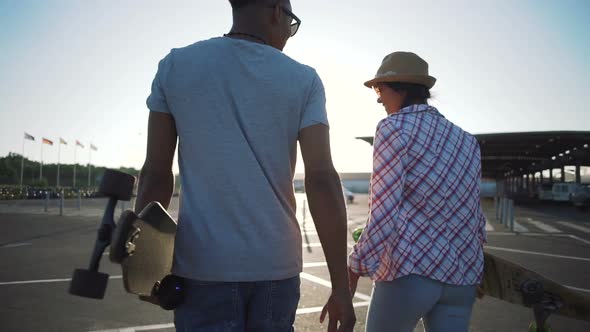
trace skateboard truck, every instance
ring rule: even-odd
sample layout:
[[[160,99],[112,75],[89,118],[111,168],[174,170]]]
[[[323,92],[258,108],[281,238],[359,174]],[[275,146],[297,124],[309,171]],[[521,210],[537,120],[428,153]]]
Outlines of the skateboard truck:
[[[74,271],[69,290],[70,294],[88,298],[99,299],[104,298],[109,278],[108,274],[99,272],[100,261],[106,248],[111,244],[112,235],[116,227],[114,220],[114,212],[118,200],[129,201],[132,195],[135,179],[132,175],[112,170],[106,170],[104,174],[98,191],[109,198],[109,200],[102,219],[88,269],[77,269]]]
[[[525,305],[533,307],[535,322],[529,326],[529,331],[542,332],[549,332],[550,328],[546,322],[546,321],[551,314],[559,310],[562,305],[561,301],[557,298],[551,295],[545,293],[543,285],[540,281],[531,279],[523,282],[520,289],[522,294]]]

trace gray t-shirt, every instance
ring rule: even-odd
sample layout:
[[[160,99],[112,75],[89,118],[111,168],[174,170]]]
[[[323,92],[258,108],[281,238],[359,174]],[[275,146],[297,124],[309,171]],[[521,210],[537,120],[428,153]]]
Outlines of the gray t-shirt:
[[[179,161],[182,189],[174,258],[173,273],[183,277],[206,281],[245,281],[278,280],[296,276],[302,270],[301,233],[295,214],[296,206],[292,183],[296,161],[296,147],[299,131],[306,127],[317,124],[328,125],[325,104],[325,93],[321,80],[313,68],[300,64],[272,47],[243,40],[220,37],[204,41],[179,49],[174,49],[160,63],[147,104],[151,111],[171,114],[174,118],[179,138]]]

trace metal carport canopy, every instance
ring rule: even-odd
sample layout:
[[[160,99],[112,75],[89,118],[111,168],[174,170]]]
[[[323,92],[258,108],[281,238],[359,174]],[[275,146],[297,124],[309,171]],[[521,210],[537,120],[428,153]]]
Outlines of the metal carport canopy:
[[[563,166],[576,165],[585,166],[590,165],[590,131],[549,131],[547,132],[527,132],[480,134],[475,135],[481,147],[482,163],[482,176],[489,178],[500,178],[510,175],[519,175],[528,174],[548,169],[559,168]],[[356,137],[372,145],[374,137]]]

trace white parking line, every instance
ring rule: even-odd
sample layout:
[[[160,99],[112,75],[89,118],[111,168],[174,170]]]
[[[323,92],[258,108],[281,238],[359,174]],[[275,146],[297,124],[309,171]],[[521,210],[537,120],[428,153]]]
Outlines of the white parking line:
[[[567,236],[571,238],[590,245],[590,241],[586,240],[574,235],[569,235]]]
[[[560,230],[552,226],[546,224],[542,222],[530,219],[529,218],[528,222],[538,228],[546,232],[551,233],[563,233]]]
[[[0,249],[11,248],[13,248],[25,246],[30,246],[33,244],[29,243],[17,243],[13,244],[8,244],[0,246]]]
[[[590,228],[579,225],[574,223],[568,222],[559,221],[557,223],[563,226],[578,230],[579,231],[586,233],[590,233]]]
[[[173,328],[175,327],[173,323],[169,323],[165,324],[160,324],[150,325],[138,326],[122,328],[117,329],[99,330],[91,331],[94,332],[126,332],[147,331],[153,330],[168,329]]]
[[[514,230],[515,232],[524,233],[529,232],[528,228],[527,228],[523,226],[519,223],[515,221],[514,222]]]
[[[297,315],[313,313],[317,313],[322,311],[323,307],[308,307],[310,308],[305,308],[297,309]],[[362,307],[367,306],[371,303],[368,301],[363,301],[365,302],[361,302],[353,303],[353,307]]]
[[[565,285],[566,288],[582,292],[585,292],[590,293],[590,289],[579,288],[571,286],[569,286]]]
[[[535,255],[549,257],[558,258],[569,259],[573,260],[586,261],[590,262],[590,258],[578,257],[573,256],[559,255],[529,251],[520,250],[507,248],[498,247],[490,246],[485,246],[485,249],[500,251],[510,252],[517,253]]]
[[[332,286],[331,282],[327,280],[317,277],[308,273],[302,272],[300,275],[300,277],[309,281],[311,281],[329,288],[333,287]],[[370,300],[370,296],[357,292],[356,291],[355,296],[355,297],[360,299],[366,301]]]
[[[66,278],[62,279],[46,279],[36,280],[16,281],[4,282],[0,282],[0,286],[7,285],[13,285],[30,284],[34,284],[53,283],[64,282],[68,282],[72,280],[71,278]],[[117,275],[119,276],[110,276],[109,279],[122,279],[122,275]]]
[[[312,247],[312,248],[317,247],[322,247],[321,243],[317,242],[310,242],[309,244],[303,243],[302,246],[303,248]],[[350,248],[354,248],[353,247],[355,243],[354,242],[350,242],[346,245]]]

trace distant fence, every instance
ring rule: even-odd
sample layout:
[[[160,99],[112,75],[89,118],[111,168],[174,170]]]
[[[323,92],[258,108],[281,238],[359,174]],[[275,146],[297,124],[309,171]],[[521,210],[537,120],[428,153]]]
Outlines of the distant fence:
[[[63,190],[64,198],[77,198],[79,193],[82,198],[101,197],[96,188],[91,188],[77,189],[65,187],[64,188],[46,187],[33,187],[27,186],[23,187],[17,186],[0,186],[0,200],[9,200],[32,199],[43,199],[49,196],[49,198],[60,198]]]

